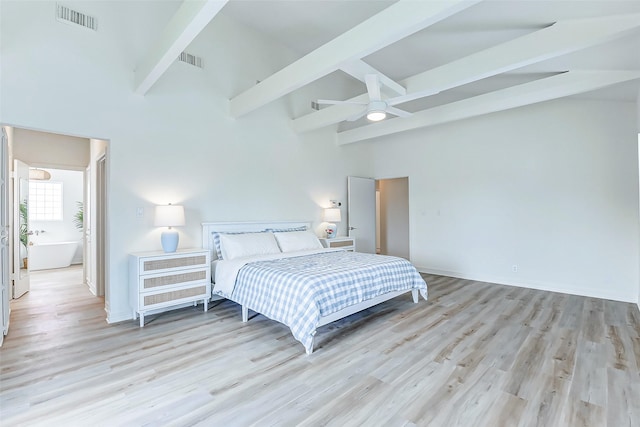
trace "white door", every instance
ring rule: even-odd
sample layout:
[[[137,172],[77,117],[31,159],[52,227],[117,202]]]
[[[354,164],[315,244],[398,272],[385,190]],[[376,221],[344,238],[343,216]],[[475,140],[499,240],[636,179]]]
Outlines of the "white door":
[[[0,278],[0,294],[1,324],[2,330],[0,334],[0,345],[2,344],[4,335],[8,334],[10,309],[10,278],[9,273],[10,269],[9,254],[9,192],[7,186],[9,182],[8,159],[8,141],[5,129],[2,127],[2,134],[0,152],[0,267],[1,271]]]
[[[348,222],[349,236],[356,238],[356,248],[358,252],[372,253],[376,253],[376,195],[375,180],[370,178],[350,177],[348,179]]]
[[[29,166],[18,160],[14,160],[14,247],[13,245],[14,254],[13,299],[18,298],[30,290],[28,263],[29,241],[28,201],[29,185]]]

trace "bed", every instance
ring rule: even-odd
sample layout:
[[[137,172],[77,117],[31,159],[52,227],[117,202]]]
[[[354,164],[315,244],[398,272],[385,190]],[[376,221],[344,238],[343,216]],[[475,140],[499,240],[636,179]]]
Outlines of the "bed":
[[[295,339],[302,343],[308,355],[313,352],[313,342],[317,328],[411,291],[414,303],[418,303],[420,294],[427,300],[427,284],[410,262],[402,258],[360,253],[324,248],[311,229],[309,222],[203,222],[203,247],[211,251],[212,266],[212,299],[226,298],[241,305],[243,322],[248,322],[249,309],[288,326]]]

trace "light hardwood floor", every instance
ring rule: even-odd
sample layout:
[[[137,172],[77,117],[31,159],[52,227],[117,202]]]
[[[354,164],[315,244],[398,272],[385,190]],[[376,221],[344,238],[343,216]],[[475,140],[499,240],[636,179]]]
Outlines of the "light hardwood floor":
[[[1,350],[0,399],[1,425],[92,426],[252,426],[357,426],[640,426],[640,314],[636,305],[428,275],[430,299],[413,305],[410,296],[398,298],[318,330],[315,353],[308,357],[284,326],[256,315],[246,324],[241,324],[239,307],[227,301],[212,303],[208,313],[192,307],[149,317],[144,329],[132,321],[114,325],[106,325],[103,299],[93,297],[81,283],[80,269],[70,269],[51,275],[35,274],[31,292],[12,304],[11,329]]]

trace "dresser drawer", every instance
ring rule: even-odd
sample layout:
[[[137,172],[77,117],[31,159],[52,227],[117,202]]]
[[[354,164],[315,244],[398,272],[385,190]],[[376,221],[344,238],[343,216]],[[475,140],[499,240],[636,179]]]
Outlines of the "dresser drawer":
[[[354,245],[352,240],[342,240],[338,241],[328,241],[328,247],[332,248],[336,248],[349,247]]]
[[[199,254],[193,255],[188,254],[181,256],[177,256],[170,258],[160,258],[140,259],[140,274],[143,275],[155,273],[163,273],[169,271],[174,271],[177,269],[189,269],[195,267],[207,267],[207,256],[204,254]]]
[[[140,292],[159,290],[164,287],[170,287],[206,281],[208,276],[208,268],[201,268],[199,269],[193,269],[170,273],[160,273],[143,275],[139,277],[139,286]]]
[[[188,287],[183,289],[175,289],[170,291],[158,293],[143,294],[140,301],[141,305],[139,308],[144,308],[149,309],[156,305],[163,306],[168,303],[172,303],[178,304],[184,301],[185,302],[192,301],[195,299],[201,299],[208,298],[208,287],[205,283],[204,285]]]

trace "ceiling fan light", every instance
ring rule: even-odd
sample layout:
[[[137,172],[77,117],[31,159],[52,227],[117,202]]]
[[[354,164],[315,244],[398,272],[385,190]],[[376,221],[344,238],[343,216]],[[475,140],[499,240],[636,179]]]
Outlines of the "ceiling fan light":
[[[380,121],[386,118],[386,112],[382,110],[371,110],[367,112],[367,119],[371,121]]]

